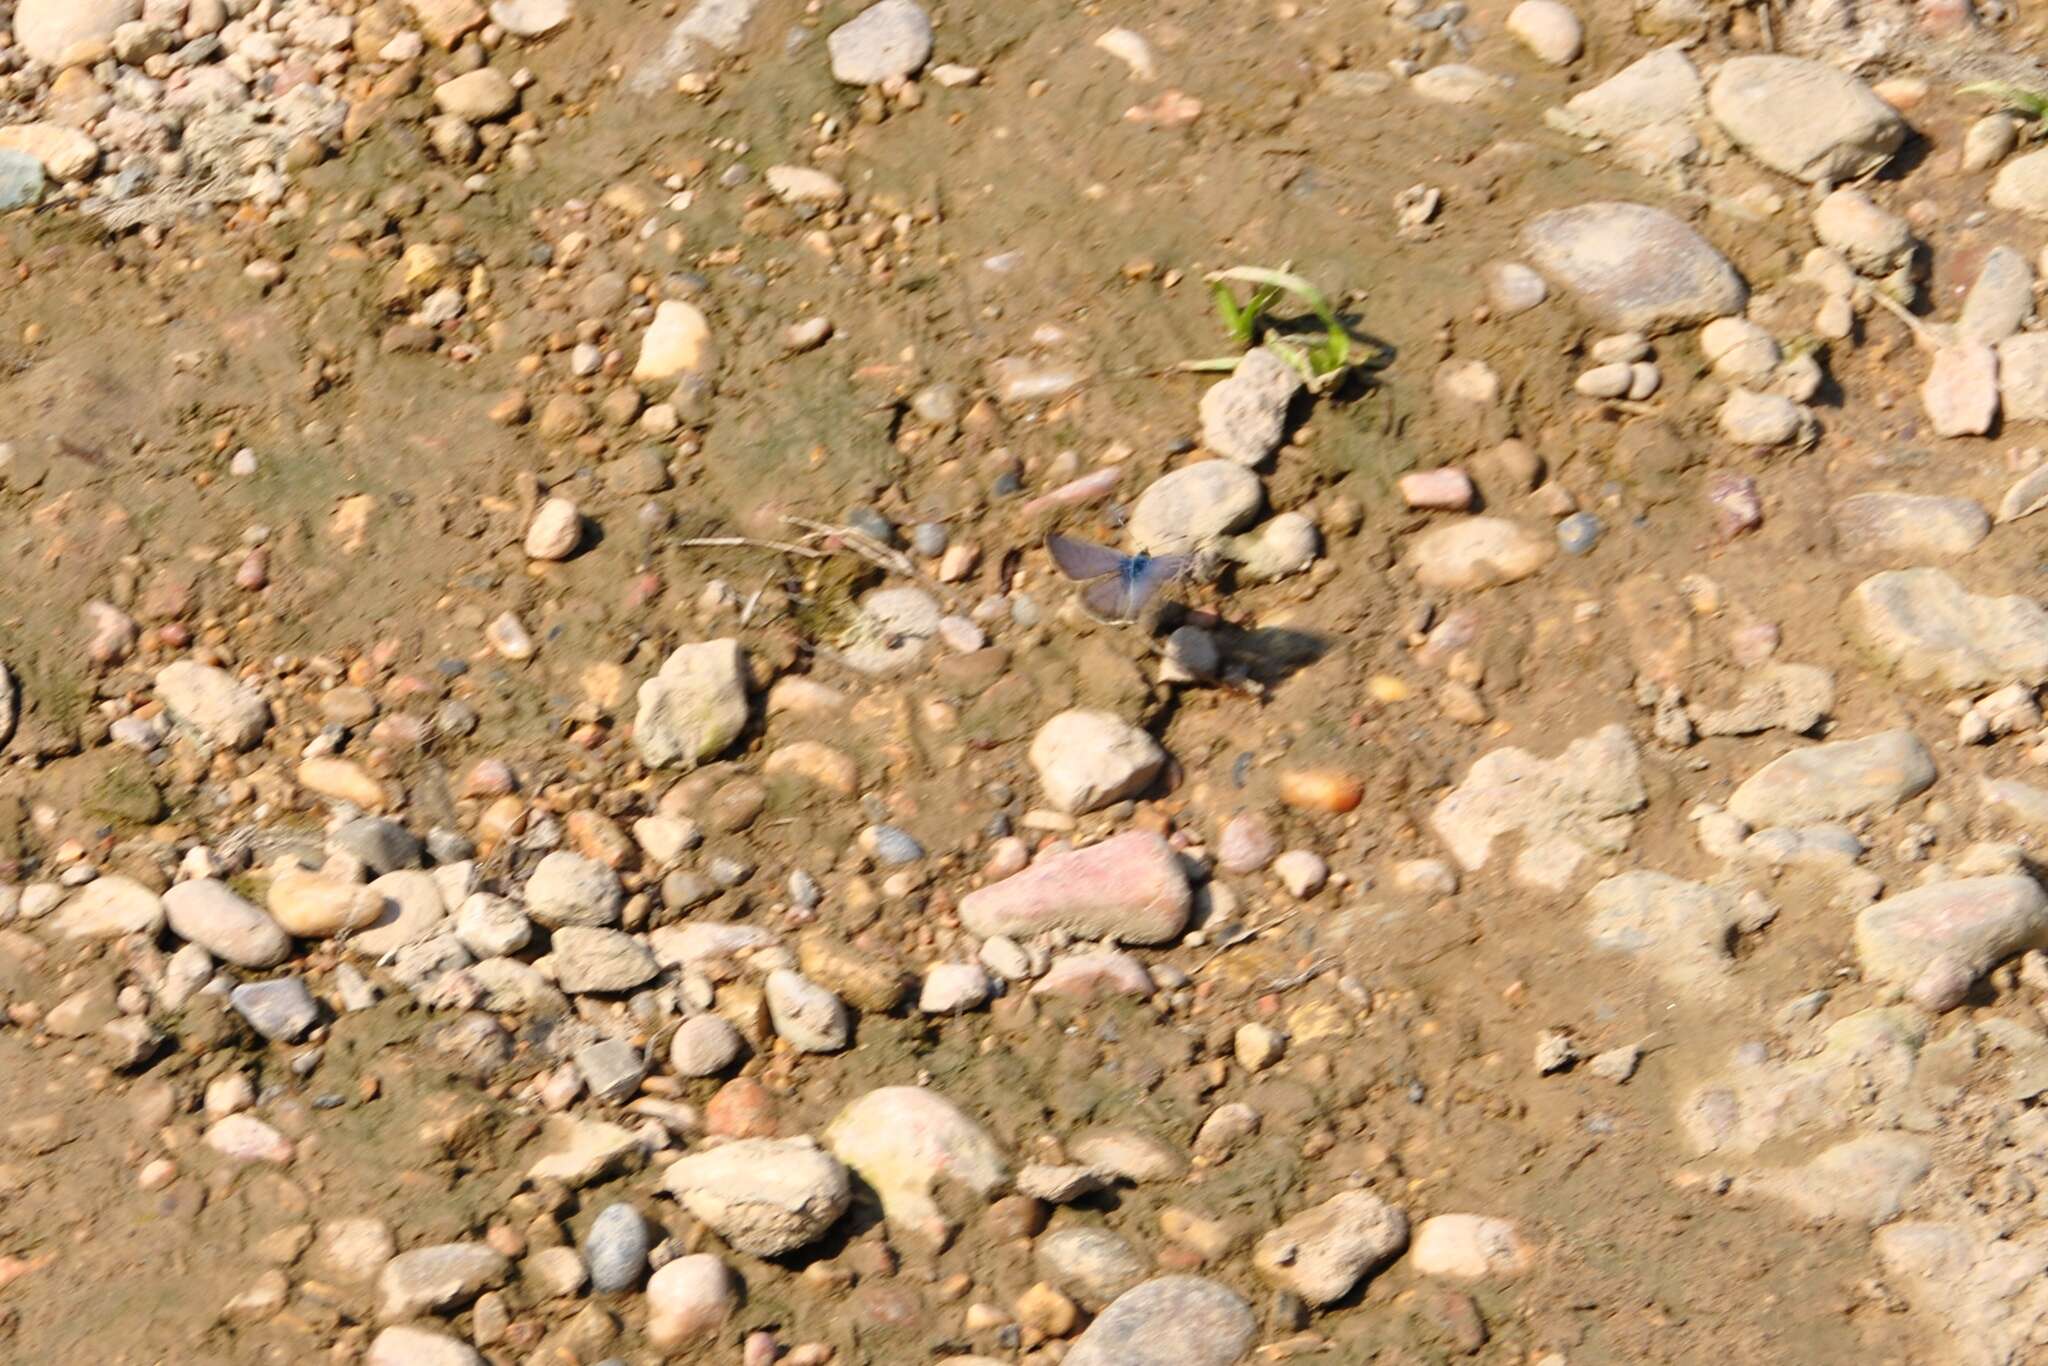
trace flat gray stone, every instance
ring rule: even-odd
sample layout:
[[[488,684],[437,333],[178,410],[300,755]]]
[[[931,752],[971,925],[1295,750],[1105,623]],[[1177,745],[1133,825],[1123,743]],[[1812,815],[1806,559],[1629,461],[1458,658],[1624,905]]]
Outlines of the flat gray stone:
[[[844,84],[869,86],[914,75],[929,59],[933,49],[933,30],[929,17],[915,0],[882,0],[832,32],[827,41],[833,77]]]
[[[1234,1291],[1215,1282],[1191,1276],[1167,1276],[1145,1282],[1119,1296],[1077,1339],[1064,1366],[1235,1366],[1244,1359],[1257,1333],[1256,1321],[1247,1303]]]
[[[653,768],[691,767],[728,749],[745,729],[749,714],[744,662],[739,642],[733,638],[680,646],[664,662],[658,674],[640,687],[633,741],[643,761]]]
[[[1774,170],[1806,182],[1853,180],[1881,168],[1904,142],[1908,129],[1898,113],[1861,81],[1839,69],[1820,62],[1780,55],[1754,55],[1733,58],[1723,64],[1708,87],[1708,111],[1729,137],[1751,157]]]
[[[1994,597],[1971,594],[1947,572],[1930,567],[1876,574],[1853,590],[1843,607],[1848,629],[1861,646],[1905,683],[1959,690],[1987,688],[2013,682],[2037,685],[2048,680],[2048,612],[2032,599],[2018,596]]]
[[[230,1005],[259,1034],[270,1041],[292,1043],[302,1039],[319,1021],[319,1007],[303,979],[296,976],[236,986],[230,994]]]
[[[2005,960],[2027,950],[2048,947],[2048,895],[2028,876],[2000,876],[1954,880],[1917,888],[1875,903],[1857,914],[1855,933],[1856,954],[1865,977],[1908,991],[1919,1005],[1942,1010],[1958,1004],[1977,979]]]
[[[1570,291],[1585,311],[1603,324],[1621,330],[1662,333],[1742,312],[1748,289],[1729,261],[1693,228],[1662,210],[1631,203],[1597,202],[1538,215],[1525,226],[1519,238],[1524,253],[1546,277]]]
[[[1756,829],[1844,821],[1860,815],[1888,811],[1932,786],[1937,775],[1933,759],[1924,745],[1910,731],[1894,730],[1859,739],[1817,745],[1780,756],[1746,780],[1729,799],[1728,810]]]
[[[1836,503],[1831,514],[1839,544],[1848,555],[1862,557],[1932,559],[1953,559],[1971,552],[1989,535],[1991,523],[1988,513],[1971,499],[1892,492],[1855,494]]]
[[[1139,551],[1154,554],[1190,552],[1212,544],[1225,535],[1243,530],[1255,520],[1264,503],[1263,488],[1255,472],[1231,460],[1210,460],[1188,465],[1163,476],[1141,492],[1131,511],[1129,526],[1132,542]]]

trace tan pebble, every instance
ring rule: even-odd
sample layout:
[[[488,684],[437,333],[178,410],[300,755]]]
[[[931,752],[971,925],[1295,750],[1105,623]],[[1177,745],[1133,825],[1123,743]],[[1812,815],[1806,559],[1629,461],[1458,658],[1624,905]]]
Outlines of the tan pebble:
[[[852,757],[828,745],[814,741],[794,741],[781,746],[769,755],[763,766],[763,773],[770,778],[785,775],[799,778],[845,796],[857,795],[860,787],[858,765]]]
[[[289,933],[303,938],[323,938],[368,926],[383,916],[385,898],[366,887],[341,880],[324,873],[288,868],[273,877],[265,902],[272,918]]]
[[[1015,1302],[1016,1318],[1024,1327],[1048,1338],[1062,1338],[1073,1332],[1078,1322],[1078,1309],[1072,1300],[1055,1287],[1045,1282],[1038,1282],[1022,1293]]]
[[[355,761],[331,757],[316,757],[302,762],[297,771],[298,783],[309,791],[332,800],[347,802],[367,811],[383,811],[389,803],[382,785]]]
[[[1357,779],[1335,769],[1283,770],[1277,781],[1278,794],[1287,805],[1303,809],[1342,813],[1355,809],[1363,798],[1363,788]]]

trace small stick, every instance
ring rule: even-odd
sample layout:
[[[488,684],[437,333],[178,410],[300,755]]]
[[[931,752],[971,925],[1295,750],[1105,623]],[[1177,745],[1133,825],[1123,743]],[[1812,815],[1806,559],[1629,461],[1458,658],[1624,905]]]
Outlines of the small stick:
[[[799,556],[811,559],[828,559],[827,553],[813,548],[795,544],[742,537],[699,537],[680,540],[672,543],[680,547],[747,547],[770,550]]]

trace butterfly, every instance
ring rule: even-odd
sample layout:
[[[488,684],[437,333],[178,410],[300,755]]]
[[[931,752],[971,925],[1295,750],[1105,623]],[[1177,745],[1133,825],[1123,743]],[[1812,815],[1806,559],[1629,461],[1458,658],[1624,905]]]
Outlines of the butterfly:
[[[1046,536],[1046,546],[1056,565],[1067,577],[1087,584],[1080,594],[1082,605],[1092,614],[1106,621],[1125,622],[1136,620],[1156,593],[1188,571],[1193,562],[1193,555],[1125,555],[1113,549],[1053,533]]]

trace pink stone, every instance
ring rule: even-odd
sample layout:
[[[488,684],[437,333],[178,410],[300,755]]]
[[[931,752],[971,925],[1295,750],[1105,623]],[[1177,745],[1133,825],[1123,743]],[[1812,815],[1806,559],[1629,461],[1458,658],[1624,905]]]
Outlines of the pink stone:
[[[1154,990],[1154,983],[1143,965],[1127,954],[1112,951],[1068,956],[1055,960],[1047,972],[1033,987],[1032,994],[1058,996],[1087,1001],[1116,996],[1147,996]]]
[[[1047,856],[1015,876],[966,894],[959,907],[960,922],[972,933],[984,938],[1000,935],[1024,938],[1058,928],[1082,938],[1134,944],[1157,944],[1171,941],[1184,930],[1191,909],[1192,895],[1180,861],[1162,836],[1144,831],[1130,831],[1081,850]]]
[[[1999,410],[1997,354],[1992,347],[1978,343],[1962,343],[1937,349],[1929,375],[1920,390],[1921,401],[1936,435],[1947,437],[1985,434],[1990,431]]]
[[[1265,819],[1253,813],[1245,812],[1234,816],[1225,824],[1217,843],[1217,864],[1227,872],[1242,874],[1255,872],[1267,866],[1278,853],[1279,844]]]
[[[1714,478],[1707,486],[1706,496],[1714,512],[1717,530],[1724,539],[1732,539],[1758,527],[1764,519],[1760,495],[1755,481],[1747,475],[1724,474]]]
[[[1463,471],[1452,467],[1407,473],[1399,481],[1399,491],[1410,508],[1436,510],[1466,510],[1472,505],[1474,494],[1472,482]]]

